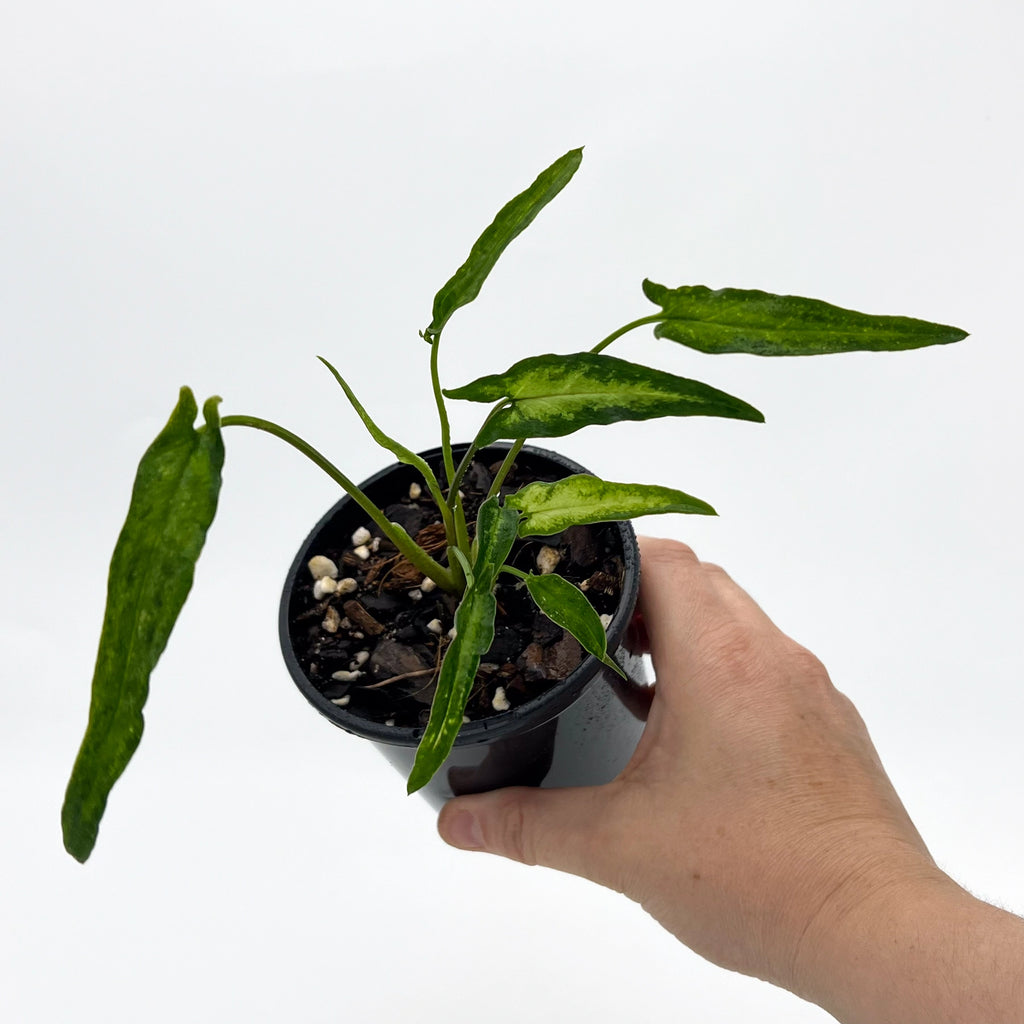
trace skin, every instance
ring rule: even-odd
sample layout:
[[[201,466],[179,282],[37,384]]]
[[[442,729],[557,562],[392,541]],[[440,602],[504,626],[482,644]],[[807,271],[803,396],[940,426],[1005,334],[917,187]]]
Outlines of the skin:
[[[632,761],[618,778],[605,786],[562,790],[510,789],[454,799],[441,812],[437,829],[448,844],[574,873],[628,895],[693,951],[725,968],[765,979],[820,1005],[846,1024],[974,1022],[1024,1024],[1024,921],[975,899],[939,869],[897,796],[854,704],[834,687],[817,657],[786,636],[721,568],[700,562],[691,549],[671,541],[643,540],[640,646],[649,648],[658,680],[645,733]]]

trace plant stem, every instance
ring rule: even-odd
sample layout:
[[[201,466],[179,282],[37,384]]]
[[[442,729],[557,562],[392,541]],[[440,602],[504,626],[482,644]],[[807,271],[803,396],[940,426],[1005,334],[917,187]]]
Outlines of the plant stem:
[[[473,440],[468,447],[455,472],[455,481],[453,485],[456,489],[460,486],[465,474],[468,470],[470,464],[473,457],[479,449],[479,438],[492,418],[499,412],[510,405],[509,400],[501,400],[492,407]]]
[[[367,514],[383,533],[409,561],[444,590],[457,593],[459,589],[450,571],[434,559],[413,541],[404,530],[398,530],[362,490],[314,448],[291,431],[272,422],[261,418],[243,415],[225,416],[221,421],[222,426],[245,426],[266,432],[281,439],[306,456],[340,485]]]
[[[527,440],[524,438],[516,439],[506,456],[488,491],[487,498],[493,497],[499,493],[500,489],[516,458]]]
[[[499,571],[511,574],[525,581],[529,578],[527,573],[524,572],[515,567],[504,563]]]
[[[411,466],[420,472],[431,494],[441,513],[447,537],[453,537],[455,533],[452,513],[447,504],[436,476],[426,461],[384,433],[366,411],[348,384],[339,372],[326,358],[319,356],[320,360],[332,374],[345,393],[347,398],[375,441],[391,452],[402,462]]]
[[[665,320],[667,317],[664,311],[638,319],[627,324],[613,332],[590,350],[591,353],[596,354],[600,353],[614,341],[621,336],[637,327]]]
[[[438,356],[440,333],[431,337],[431,355],[430,364],[432,387],[440,422],[442,455],[448,488],[448,506],[451,510],[453,522],[446,518],[446,531],[450,543],[456,544],[468,554],[469,548],[468,528],[458,492],[451,441],[450,425],[440,383],[438,368]]]
[[[453,487],[454,469],[454,461],[451,446],[451,438],[450,427],[439,378],[438,365],[438,355],[440,335],[435,335],[431,341],[431,350],[430,367],[432,387],[440,421],[442,454],[449,492],[449,505],[451,505],[451,491]]]

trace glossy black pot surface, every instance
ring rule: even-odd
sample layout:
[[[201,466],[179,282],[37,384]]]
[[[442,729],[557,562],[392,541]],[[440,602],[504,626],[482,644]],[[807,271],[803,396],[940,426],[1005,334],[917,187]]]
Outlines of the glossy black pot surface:
[[[624,571],[620,601],[608,629],[608,650],[630,678],[627,682],[589,655],[572,673],[532,701],[504,712],[465,724],[449,757],[421,793],[436,807],[454,795],[485,791],[513,784],[553,787],[602,784],[614,778],[629,760],[643,731],[647,701],[643,660],[621,646],[635,606],[639,583],[639,555],[634,532],[629,523],[614,524],[621,540]],[[344,730],[372,741],[405,779],[411,770],[422,728],[390,726],[364,718],[332,703],[319,692],[300,666],[291,638],[293,590],[309,559],[328,546],[343,544],[356,528],[366,523],[366,513],[346,495],[317,524],[298,552],[286,578],[279,611],[279,633],[286,666],[300,691],[320,713]],[[373,476],[359,486],[380,508],[398,500],[422,477],[411,466],[396,464]],[[560,477],[588,471],[558,454],[527,446],[516,459],[518,467]],[[503,457],[509,446],[498,443],[476,454],[478,459],[493,462]],[[421,454],[437,473],[441,470],[440,448]],[[455,448],[456,461],[465,453],[465,445]]]

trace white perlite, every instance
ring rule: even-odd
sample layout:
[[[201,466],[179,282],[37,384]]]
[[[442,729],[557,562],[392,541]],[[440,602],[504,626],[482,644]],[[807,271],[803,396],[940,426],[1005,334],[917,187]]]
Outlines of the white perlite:
[[[385,725],[391,727],[395,726],[395,718],[389,718],[385,720]]]
[[[353,553],[362,561],[365,561],[369,559],[371,553],[369,547],[364,544],[357,546],[353,549]]]
[[[435,635],[440,635],[443,629],[441,621],[436,618],[426,623],[426,628]]]
[[[341,595],[345,595],[354,592],[358,589],[358,583],[354,578],[346,577],[337,581],[336,592]]]
[[[417,602],[421,600],[423,595],[420,589],[414,588],[408,592],[408,596],[412,601]]]
[[[548,574],[552,573],[559,563],[561,559],[559,552],[555,549],[549,546],[543,546],[539,552],[536,559],[536,564],[541,574]]]
[[[504,687],[498,686],[495,691],[495,694],[492,700],[492,708],[496,711],[502,712],[510,709],[511,705],[507,698]]]
[[[359,671],[348,671],[342,670],[332,673],[331,679],[338,682],[354,682],[364,674]]]
[[[607,630],[611,623],[612,619],[612,615],[606,613],[600,615],[600,620],[603,627]]]
[[[317,555],[310,559],[307,565],[310,572],[315,581],[327,577],[335,580],[338,576],[338,567],[333,561],[325,556]]]
[[[421,593],[429,593],[435,590],[437,585],[430,577],[424,577],[420,584],[419,589]]]
[[[422,493],[422,489],[419,483],[414,482],[410,484],[408,494],[410,499],[414,500],[418,500]]]
[[[449,629],[447,636],[448,635],[449,640],[454,640],[457,635],[457,630],[455,626],[454,626]]]
[[[358,547],[366,544],[370,541],[371,537],[370,531],[366,528],[361,526],[352,534],[351,539],[353,547]]]
[[[327,632],[332,634],[336,633],[342,624],[341,617],[334,606],[329,606],[325,613],[325,617],[322,622],[322,628]]]
[[[351,699],[351,695],[346,695],[341,697],[331,699],[331,703],[341,707],[347,706]]]
[[[314,584],[313,593],[315,599],[320,600],[336,591],[338,586],[337,581],[329,576],[325,576],[316,580]]]
[[[367,649],[356,652],[352,665],[357,668],[360,667],[368,661],[370,657],[370,653]]]

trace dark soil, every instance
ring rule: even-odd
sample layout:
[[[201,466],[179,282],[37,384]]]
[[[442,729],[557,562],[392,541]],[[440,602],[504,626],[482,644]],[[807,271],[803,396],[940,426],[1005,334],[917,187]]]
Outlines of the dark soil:
[[[439,590],[421,591],[422,575],[367,521],[373,550],[366,561],[358,556],[348,534],[309,555],[325,555],[338,565],[338,577],[355,579],[357,590],[315,599],[312,574],[301,573],[292,600],[291,634],[295,653],[312,684],[328,699],[346,707],[349,712],[380,723],[417,728],[425,725],[458,599]],[[494,642],[482,661],[465,714],[471,720],[500,714],[492,704],[500,686],[512,708],[531,700],[575,669],[585,656],[576,640],[539,611],[520,582],[509,574],[501,574],[496,592],[499,608]],[[555,571],[582,588],[599,614],[614,614],[621,588],[623,569],[620,544],[614,523],[573,527],[553,536],[516,541],[508,562],[525,572],[538,572],[537,555],[547,545],[561,557]],[[447,564],[441,515],[425,486],[419,498],[396,494],[394,502],[383,509],[388,519],[399,523],[442,564]],[[487,466],[475,462],[463,485],[463,504],[471,526],[500,463]],[[555,480],[560,474],[519,473],[516,465],[506,480],[501,494],[511,493],[532,480]],[[331,678],[337,673],[361,673],[355,678]]]

